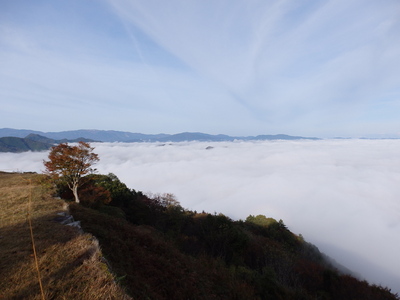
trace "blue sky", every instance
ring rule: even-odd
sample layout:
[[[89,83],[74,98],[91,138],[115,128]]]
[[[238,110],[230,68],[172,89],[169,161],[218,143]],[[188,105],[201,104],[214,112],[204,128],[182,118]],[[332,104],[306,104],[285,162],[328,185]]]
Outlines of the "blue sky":
[[[149,133],[176,133],[186,131],[199,131],[213,134],[248,135],[285,133],[295,135],[327,137],[400,136],[400,3],[395,0],[275,1],[237,0],[147,1],[121,0],[104,1],[66,0],[55,1],[1,0],[0,8],[0,127],[54,131],[81,129],[107,129]]]

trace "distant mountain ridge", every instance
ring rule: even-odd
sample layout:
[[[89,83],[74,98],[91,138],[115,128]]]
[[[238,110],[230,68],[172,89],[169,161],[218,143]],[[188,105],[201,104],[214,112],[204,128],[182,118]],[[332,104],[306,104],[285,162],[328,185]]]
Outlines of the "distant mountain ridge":
[[[1,137],[0,140],[0,152],[12,152],[17,153],[15,152],[36,151],[43,151],[48,149],[52,146],[49,144],[38,141],[23,138],[15,137]]]
[[[53,145],[66,142],[77,142],[81,141],[90,142],[94,142],[94,140],[84,138],[70,139],[64,139],[56,140],[49,138],[33,133],[31,133],[24,138],[9,136],[4,137],[0,137],[0,152],[12,152],[14,153],[30,151],[44,151],[50,149]]]
[[[44,137],[55,140],[84,138],[96,141],[107,142],[172,142],[195,141],[222,141],[245,140],[286,140],[309,139],[316,140],[320,138],[310,137],[292,136],[283,134],[272,135],[244,136],[239,137],[220,134],[218,135],[214,135],[197,132],[186,132],[175,134],[147,134],[108,130],[80,130],[56,132],[43,132],[31,130],[20,129],[2,128],[0,131],[0,137],[15,137],[24,138],[31,134],[35,134]]]

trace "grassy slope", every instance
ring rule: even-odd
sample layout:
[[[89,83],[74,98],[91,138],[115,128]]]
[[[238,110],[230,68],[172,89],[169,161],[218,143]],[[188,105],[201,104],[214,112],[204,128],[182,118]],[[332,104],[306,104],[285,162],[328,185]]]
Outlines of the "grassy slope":
[[[60,224],[54,221],[57,212],[63,211],[64,201],[55,199],[50,196],[49,190],[45,188],[38,182],[42,176],[33,174],[20,174],[0,173],[0,284],[0,299],[42,299],[40,290],[31,241],[29,225],[27,218],[29,213],[32,221],[40,274],[46,299],[126,299],[122,290],[114,281],[113,275],[108,271],[106,264],[101,261],[102,255],[99,249],[97,240],[89,234],[81,234],[74,228]],[[30,197],[32,201],[30,211],[29,207]]]

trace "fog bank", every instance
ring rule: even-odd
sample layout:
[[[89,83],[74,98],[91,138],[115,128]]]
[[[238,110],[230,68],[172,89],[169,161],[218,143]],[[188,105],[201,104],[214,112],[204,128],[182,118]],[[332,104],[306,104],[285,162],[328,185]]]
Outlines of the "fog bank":
[[[94,143],[100,158],[97,168],[100,173],[114,173],[131,188],[145,192],[162,193],[167,192],[175,194],[183,207],[193,210],[224,213],[234,219],[244,219],[250,214],[261,214],[281,220],[295,233],[300,233],[309,241],[316,244],[324,252],[352,270],[361,274],[369,281],[391,287],[393,291],[400,292],[400,261],[397,256],[400,251],[400,156],[398,152],[400,140],[331,140],[303,141],[223,142],[208,143],[196,142],[163,144],[151,143]],[[13,171],[43,171],[42,161],[48,153],[24,153],[18,154],[0,153],[0,170]]]

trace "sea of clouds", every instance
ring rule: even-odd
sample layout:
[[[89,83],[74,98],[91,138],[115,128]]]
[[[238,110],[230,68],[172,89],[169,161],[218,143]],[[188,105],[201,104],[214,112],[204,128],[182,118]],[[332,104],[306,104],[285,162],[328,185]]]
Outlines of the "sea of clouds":
[[[223,142],[149,143],[94,143],[95,152],[99,154],[100,160],[96,167],[101,174],[114,173],[131,188],[145,192],[160,193],[173,193],[184,207],[192,210],[222,213],[234,219],[244,219],[249,215],[261,214],[283,221],[293,233],[302,234],[306,240],[315,244],[322,251],[372,283],[388,286],[395,292],[400,292],[400,140],[338,140],[306,140],[293,141]],[[47,152],[0,153],[0,171],[40,171],[44,169],[42,162],[47,156]]]

